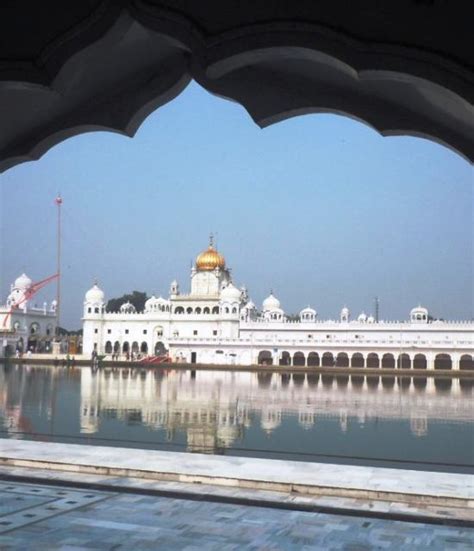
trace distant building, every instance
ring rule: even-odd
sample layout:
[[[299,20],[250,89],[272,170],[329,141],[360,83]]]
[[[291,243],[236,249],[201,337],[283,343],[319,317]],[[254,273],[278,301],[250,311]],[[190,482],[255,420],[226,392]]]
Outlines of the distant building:
[[[25,294],[33,284],[32,280],[24,273],[11,284],[10,291],[5,304],[0,306],[0,355],[13,355],[17,350],[22,353],[30,350],[34,352],[46,352],[51,351],[53,339],[56,333],[57,321],[57,305],[55,299],[49,303],[45,302],[40,306],[31,304],[29,300],[23,301]]]
[[[96,283],[85,295],[83,318],[83,352],[89,355],[95,350],[101,354],[170,355],[175,361],[216,364],[331,365],[362,367],[425,367],[456,368],[472,365],[474,346],[474,322],[432,321],[426,308],[419,306],[412,309],[408,320],[403,322],[379,321],[363,312],[353,321],[348,307],[343,307],[337,320],[318,321],[316,310],[308,306],[302,309],[297,320],[290,320],[273,292],[264,300],[261,309],[256,308],[245,287],[238,288],[233,281],[223,255],[216,250],[211,240],[209,247],[198,256],[190,274],[190,293],[182,293],[177,280],[171,283],[167,298],[153,296],[147,300],[143,312],[137,312],[132,304],[125,302],[117,313],[107,312],[105,294]]]

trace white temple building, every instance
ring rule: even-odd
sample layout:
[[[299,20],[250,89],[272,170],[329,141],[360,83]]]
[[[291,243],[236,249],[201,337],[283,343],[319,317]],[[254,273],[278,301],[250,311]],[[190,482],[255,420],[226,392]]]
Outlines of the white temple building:
[[[11,355],[17,350],[24,352],[31,350],[37,352],[50,352],[52,348],[52,342],[56,333],[57,321],[57,304],[55,299],[50,302],[44,302],[40,305],[33,303],[28,298],[28,293],[34,284],[32,280],[23,272],[11,285],[5,304],[0,306],[0,355]]]
[[[138,313],[131,303],[122,304],[119,312],[111,313],[106,311],[106,299],[103,291],[96,283],[85,295],[83,321],[83,353],[90,356],[94,351],[101,354],[169,355],[173,361],[193,363],[250,365],[255,364],[326,366],[335,365],[361,367],[400,367],[461,369],[472,367],[474,348],[474,322],[432,320],[427,309],[419,305],[412,309],[408,320],[401,322],[375,320],[373,316],[362,313],[353,320],[348,308],[344,305],[337,320],[318,320],[317,310],[308,306],[302,309],[297,320],[288,318],[277,297],[271,292],[258,310],[250,298],[247,289],[234,284],[224,258],[214,247],[211,239],[209,247],[198,256],[191,272],[190,293],[182,293],[177,280],[171,283],[167,298],[153,296],[147,300],[143,311]]]

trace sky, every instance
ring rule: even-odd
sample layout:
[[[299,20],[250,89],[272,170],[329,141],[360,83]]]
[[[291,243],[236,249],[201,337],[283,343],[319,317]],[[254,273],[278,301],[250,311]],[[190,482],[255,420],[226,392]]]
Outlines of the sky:
[[[365,124],[337,115],[319,114],[296,117],[260,130],[241,105],[216,97],[192,82],[180,96],[151,114],[132,139],[115,133],[98,132],[79,135],[55,146],[38,161],[21,164],[0,175],[0,302],[4,303],[12,281],[24,271],[36,282],[56,272],[56,208],[53,201],[58,191],[63,195],[62,325],[69,329],[80,329],[84,294],[96,278],[109,299],[136,290],[167,296],[170,282],[177,277],[182,293],[189,290],[190,267],[197,254],[207,247],[210,231],[216,235],[218,250],[224,254],[236,285],[246,285],[257,307],[272,289],[287,313],[295,313],[310,304],[322,319],[337,319],[342,306],[347,305],[355,317],[362,311],[373,313],[375,295],[380,299],[380,319],[407,319],[410,308],[421,303],[436,317],[471,320],[474,316],[474,222],[474,168],[454,151],[425,139],[404,136],[384,138]],[[50,284],[33,300],[39,304],[55,297],[55,284]]]

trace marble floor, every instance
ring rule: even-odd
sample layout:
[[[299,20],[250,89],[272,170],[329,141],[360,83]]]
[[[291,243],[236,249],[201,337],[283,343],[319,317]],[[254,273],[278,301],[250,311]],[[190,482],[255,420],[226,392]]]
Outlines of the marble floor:
[[[470,550],[474,548],[474,529],[417,522],[403,522],[394,520],[288,510],[196,500],[104,491],[92,491],[47,485],[0,481],[0,550],[5,551],[34,551],[147,550],[262,550],[333,550],[362,551],[374,549],[419,550]]]

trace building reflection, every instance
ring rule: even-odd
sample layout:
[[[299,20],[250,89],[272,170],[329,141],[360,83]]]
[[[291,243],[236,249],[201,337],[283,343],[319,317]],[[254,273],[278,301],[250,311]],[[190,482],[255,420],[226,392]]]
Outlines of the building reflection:
[[[320,419],[336,421],[334,427],[343,433],[349,432],[351,422],[362,426],[378,419],[407,420],[413,436],[420,437],[427,435],[431,421],[471,423],[472,419],[472,382],[453,379],[414,378],[345,376],[212,371],[161,370],[106,368],[94,372],[87,368],[72,369],[19,366],[0,367],[0,421],[3,433],[54,433],[55,406],[58,394],[69,395],[78,403],[80,431],[84,436],[99,433],[102,422],[116,419],[127,426],[138,425],[156,431],[164,431],[167,441],[174,441],[178,433],[186,436],[186,450],[204,453],[220,453],[244,440],[246,431],[255,429],[269,436],[278,430],[285,417],[294,419],[303,430],[312,431]]]
[[[159,371],[106,369],[94,374],[88,370],[82,371],[81,390],[81,431],[89,433],[98,431],[101,419],[116,417],[128,423],[132,423],[131,412],[140,412],[140,423],[156,430],[165,430],[172,440],[177,430],[186,433],[188,451],[217,453],[241,440],[246,429],[257,426],[269,436],[281,425],[284,416],[294,416],[302,429],[311,430],[319,418],[338,419],[339,431],[346,433],[351,417],[361,426],[373,419],[406,419],[414,436],[421,437],[427,434],[430,420],[470,422],[472,415],[471,395],[473,389],[462,390],[458,380],[453,380],[448,394],[440,392],[437,383],[431,378],[416,381],[404,377],[402,381],[393,378],[389,385],[382,385],[380,378],[371,376],[370,381],[363,377],[322,377],[268,373],[201,371]]]

